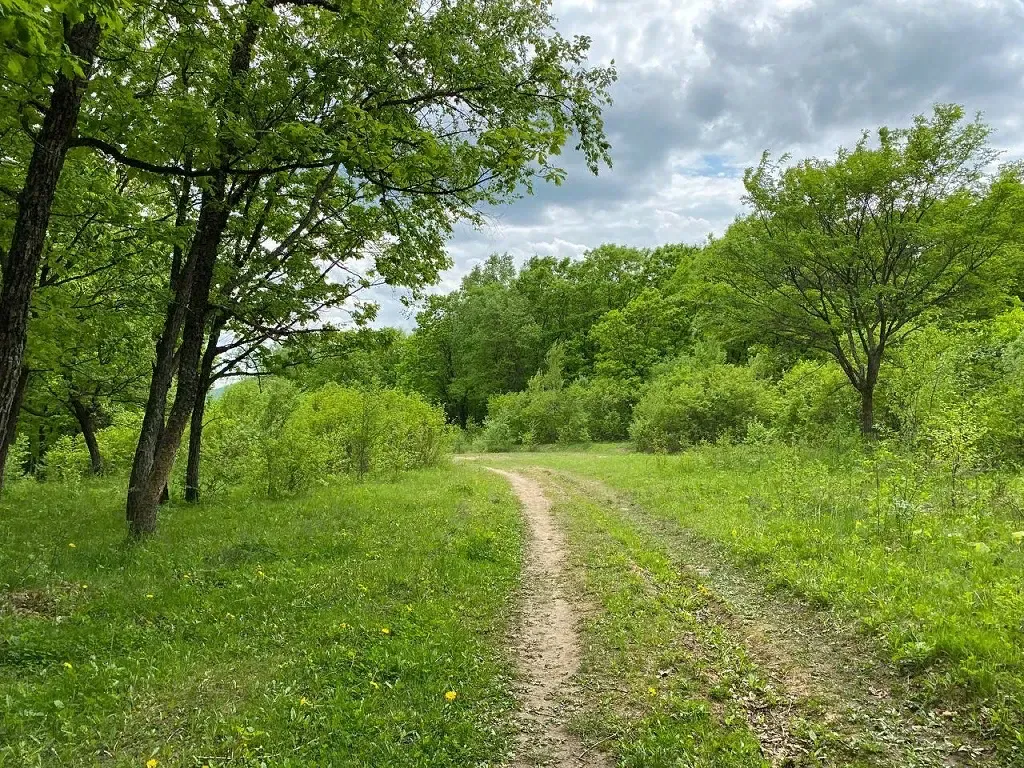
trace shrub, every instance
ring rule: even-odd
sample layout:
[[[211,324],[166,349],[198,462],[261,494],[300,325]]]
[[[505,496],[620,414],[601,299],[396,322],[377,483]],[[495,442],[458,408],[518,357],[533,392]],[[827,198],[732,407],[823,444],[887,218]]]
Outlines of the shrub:
[[[491,451],[507,450],[516,445],[530,446],[536,444],[573,443],[589,441],[588,418],[576,386],[567,387],[563,385],[562,372],[563,348],[556,344],[548,352],[544,368],[531,378],[525,391],[492,396],[488,401],[488,415],[481,440],[484,448]]]
[[[776,396],[773,402],[771,425],[778,435],[791,439],[817,441],[829,434],[850,434],[856,431],[859,405],[857,394],[842,371],[832,362],[800,361],[783,374],[775,388]]]
[[[766,384],[756,378],[751,368],[726,364],[705,354],[698,357],[685,356],[656,378],[646,390],[634,410],[630,436],[638,450],[675,452],[694,444],[729,438],[741,439],[746,433],[748,423],[754,419],[766,421],[770,412],[770,391]]]
[[[282,434],[287,420],[296,407],[299,393],[295,385],[282,379],[269,378],[261,381],[249,380],[227,387],[218,398],[211,400],[207,408],[203,432],[201,481],[204,492],[217,492],[236,485],[258,495],[276,496],[298,487],[288,475],[290,461],[282,441]]]
[[[120,410],[113,413],[111,425],[97,431],[97,439],[104,462],[104,471],[112,474],[129,473],[141,430],[143,415],[141,411]]]
[[[74,483],[80,480],[89,473],[91,467],[89,452],[81,435],[61,435],[47,448],[41,469],[41,477],[46,480],[51,480]]]
[[[29,441],[27,435],[19,434],[9,448],[6,460],[4,476],[6,483],[25,476],[25,467],[30,455]]]
[[[438,465],[451,448],[452,432],[445,424],[442,413],[418,397],[393,390],[357,390],[331,384],[310,393],[300,393],[293,384],[281,379],[269,379],[262,382],[247,382],[229,387],[220,399],[212,401],[204,433],[203,482],[211,491],[237,485],[259,495],[278,496],[299,491],[339,476],[389,475],[400,471]]]
[[[605,377],[598,377],[589,381],[577,382],[568,388],[569,396],[578,401],[586,420],[586,426],[590,439],[601,441],[619,441],[629,438],[629,426],[638,396],[639,382]]]

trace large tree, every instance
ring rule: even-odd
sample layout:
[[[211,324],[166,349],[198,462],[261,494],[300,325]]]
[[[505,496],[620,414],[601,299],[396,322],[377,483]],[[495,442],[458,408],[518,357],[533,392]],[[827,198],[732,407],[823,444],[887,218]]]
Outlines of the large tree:
[[[24,360],[30,309],[57,189],[78,123],[85,91],[91,76],[103,26],[116,21],[116,3],[102,2],[18,3],[4,0],[0,8],[0,61],[6,76],[0,91],[0,134],[5,143],[1,177],[14,177],[17,187],[3,186],[14,205],[10,237],[0,244],[0,468],[4,465],[16,424],[25,379]],[[27,148],[12,147],[11,137],[28,136]]]
[[[127,509],[131,534],[139,537],[155,530],[157,504],[202,385],[202,362],[221,263],[219,258],[230,223],[255,187],[280,173],[333,173],[330,183],[343,191],[361,190],[360,211],[377,226],[373,245],[363,253],[375,272],[407,285],[432,279],[447,262],[443,245],[456,220],[478,220],[481,208],[530,191],[535,180],[561,181],[563,173],[552,161],[573,134],[592,171],[609,158],[600,113],[613,72],[586,66],[587,39],[567,40],[555,33],[547,3],[524,0],[452,0],[440,3],[399,0],[377,3],[337,4],[328,0],[244,0],[208,6],[169,6],[165,16],[152,12],[132,45],[106,59],[114,95],[101,101],[76,145],[96,149],[128,167],[177,179],[178,231],[164,323],[158,339],[145,418],[131,477]],[[362,229],[361,217],[346,218]]]
[[[745,173],[746,201],[753,211],[707,249],[709,274],[724,290],[726,300],[720,304],[746,336],[769,336],[804,351],[833,357],[861,397],[861,430],[866,436],[875,434],[874,392],[885,355],[921,326],[953,310],[967,314],[998,290],[1000,269],[1017,239],[1024,201],[1017,167],[990,173],[997,154],[988,145],[989,130],[980,120],[966,121],[960,106],[937,106],[930,117],[919,116],[907,129],[880,128],[873,140],[866,133],[852,150],[841,149],[832,160],[811,159],[786,168],[765,155],[760,165]]]

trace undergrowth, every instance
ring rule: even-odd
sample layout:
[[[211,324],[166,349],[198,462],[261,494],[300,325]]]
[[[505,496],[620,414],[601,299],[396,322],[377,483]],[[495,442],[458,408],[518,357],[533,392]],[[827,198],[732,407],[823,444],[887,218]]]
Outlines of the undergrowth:
[[[87,482],[73,488],[53,484],[17,483],[0,504],[0,766],[276,766],[456,766],[500,764],[508,750],[509,670],[501,655],[509,597],[518,582],[521,534],[516,503],[501,480],[457,467],[411,473],[394,483],[340,484],[299,500],[275,502],[244,499],[168,508],[160,536],[141,546],[125,546],[120,493],[111,480]]]
[[[535,454],[528,461],[597,478],[625,492],[655,516],[671,520],[718,545],[723,556],[751,570],[770,587],[789,591],[819,608],[833,611],[880,640],[880,650],[894,667],[912,677],[923,702],[949,712],[962,726],[996,742],[1009,763],[1024,759],[1024,527],[1013,478],[990,475],[951,477],[904,465],[902,459],[890,453],[826,452],[772,445],[703,447],[676,456]]]

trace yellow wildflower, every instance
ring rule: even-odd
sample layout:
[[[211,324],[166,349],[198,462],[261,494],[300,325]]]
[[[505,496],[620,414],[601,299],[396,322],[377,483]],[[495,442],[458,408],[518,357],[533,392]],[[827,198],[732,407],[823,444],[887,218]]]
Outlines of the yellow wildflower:
[[[450,702],[454,701],[457,697],[457,692],[453,690],[450,690],[445,693],[445,699]]]
[[[152,758],[146,762],[146,768],[156,768],[159,764],[159,760]]]
[[[311,706],[311,702],[307,699],[305,697],[301,697],[299,702],[300,706]]]
[[[657,694],[657,690],[653,687],[649,687],[648,690],[649,695],[654,696],[658,695]]]
[[[146,597],[148,599],[153,599],[154,597],[154,595],[152,594],[147,594]]]
[[[73,669],[73,665],[69,662],[64,662],[63,665],[66,669],[71,670]]]
[[[389,635],[392,633],[391,632],[390,628],[386,627],[382,627],[380,631],[382,631],[380,632],[385,635]]]
[[[74,543],[70,543],[69,542],[68,547],[73,549],[76,548],[76,544]]]

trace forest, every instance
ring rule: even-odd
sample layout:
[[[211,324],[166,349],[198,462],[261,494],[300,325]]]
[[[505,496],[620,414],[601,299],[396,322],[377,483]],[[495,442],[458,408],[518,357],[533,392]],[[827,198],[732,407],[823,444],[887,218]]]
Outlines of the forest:
[[[947,102],[896,127],[870,127],[824,158],[765,154],[743,174],[743,209],[727,228],[698,242],[594,246],[575,259],[495,253],[466,271],[455,291],[438,289],[457,226],[487,226],[487,211],[565,181],[570,151],[595,175],[615,159],[603,118],[617,70],[589,63],[589,38],[561,36],[547,3],[530,0],[152,2],[0,0],[0,597],[0,766],[545,766],[1024,766],[1024,166],[1002,148],[984,116]],[[415,324],[390,328],[378,320],[380,290],[400,290]]]

